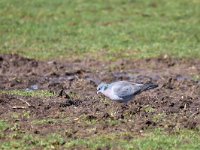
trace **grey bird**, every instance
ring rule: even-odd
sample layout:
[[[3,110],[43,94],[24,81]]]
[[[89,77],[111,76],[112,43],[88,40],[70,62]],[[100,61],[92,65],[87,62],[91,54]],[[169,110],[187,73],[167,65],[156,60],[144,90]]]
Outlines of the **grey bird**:
[[[153,83],[149,83],[141,84],[133,83],[126,81],[119,81],[108,84],[106,83],[100,83],[97,88],[97,94],[100,93],[101,93],[110,98],[111,100],[119,102],[126,103],[131,100],[137,95],[144,91],[145,91],[156,88],[158,85]]]

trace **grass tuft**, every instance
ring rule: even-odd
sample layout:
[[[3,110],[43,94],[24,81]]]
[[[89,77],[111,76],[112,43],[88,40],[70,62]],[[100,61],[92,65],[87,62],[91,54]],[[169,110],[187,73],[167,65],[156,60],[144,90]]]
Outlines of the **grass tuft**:
[[[21,90],[0,90],[0,94],[4,94],[15,95],[23,96],[38,97],[44,97],[42,98],[47,97],[54,96],[54,94],[46,90],[29,91]]]

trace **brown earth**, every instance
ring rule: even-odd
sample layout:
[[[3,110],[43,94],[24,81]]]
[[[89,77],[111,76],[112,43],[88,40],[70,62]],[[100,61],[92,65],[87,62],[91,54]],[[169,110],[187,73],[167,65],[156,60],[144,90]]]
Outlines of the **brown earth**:
[[[185,128],[192,129],[198,129],[200,124],[200,81],[198,81],[200,73],[200,61],[196,60],[190,60],[174,59],[166,57],[162,57],[154,59],[134,60],[121,60],[113,62],[102,62],[91,59],[86,60],[62,61],[64,62],[54,61],[44,62],[26,58],[16,55],[0,55],[0,90],[26,90],[28,87],[30,91],[33,85],[37,85],[38,90],[48,90],[56,95],[46,98],[42,98],[14,95],[0,94],[0,118],[11,123],[18,123],[20,132],[34,134],[45,135],[49,133],[59,133],[71,138],[88,137],[92,135],[126,132],[130,132],[139,133],[146,129],[162,128],[169,131]],[[152,82],[156,83],[160,86],[153,90],[145,92],[137,96],[127,105],[119,103],[113,102],[101,95],[96,95],[96,86],[101,81],[111,82],[118,80],[126,80],[139,83]],[[10,132],[8,129],[6,132]],[[42,120],[45,122],[40,122]]]

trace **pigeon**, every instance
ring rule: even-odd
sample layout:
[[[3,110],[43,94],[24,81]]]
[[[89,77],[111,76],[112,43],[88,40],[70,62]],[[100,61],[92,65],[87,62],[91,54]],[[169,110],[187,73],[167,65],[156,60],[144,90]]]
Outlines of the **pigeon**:
[[[141,92],[156,88],[159,85],[152,83],[147,83],[143,84],[133,83],[126,81],[119,81],[108,84],[103,82],[98,85],[97,90],[97,94],[100,93],[104,94],[107,97],[114,101],[122,103],[126,103],[133,99],[136,95],[140,94]]]

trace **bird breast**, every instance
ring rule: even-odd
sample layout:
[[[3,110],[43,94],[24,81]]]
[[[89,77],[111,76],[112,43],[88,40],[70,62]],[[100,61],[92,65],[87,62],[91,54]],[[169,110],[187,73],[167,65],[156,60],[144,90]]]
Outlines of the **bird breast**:
[[[108,89],[104,91],[103,94],[113,100],[122,100],[122,98],[121,98],[114,93],[113,89]]]

